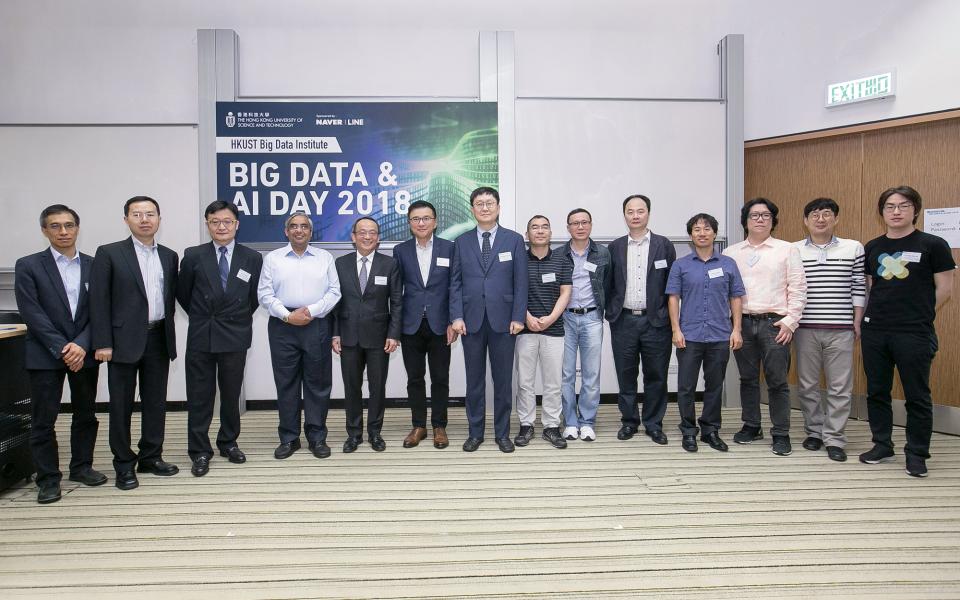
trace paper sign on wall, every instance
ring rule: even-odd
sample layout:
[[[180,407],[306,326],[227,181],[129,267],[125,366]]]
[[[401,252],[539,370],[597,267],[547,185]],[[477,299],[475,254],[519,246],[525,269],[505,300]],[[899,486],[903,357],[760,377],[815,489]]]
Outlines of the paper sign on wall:
[[[960,207],[950,207],[952,208],[924,209],[923,230],[926,232],[941,237],[947,241],[951,248],[960,248]]]

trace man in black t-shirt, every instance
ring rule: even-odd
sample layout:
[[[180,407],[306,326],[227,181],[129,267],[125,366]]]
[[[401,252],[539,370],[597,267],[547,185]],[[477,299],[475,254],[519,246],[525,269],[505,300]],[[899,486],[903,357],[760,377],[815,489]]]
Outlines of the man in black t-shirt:
[[[926,477],[932,426],[932,402],[929,385],[930,367],[938,346],[934,322],[937,309],[950,299],[955,265],[949,245],[941,238],[915,229],[922,203],[919,193],[907,185],[886,190],[879,198],[878,209],[887,227],[887,233],[867,243],[865,247],[865,273],[867,277],[868,300],[861,329],[861,344],[867,384],[868,413],[874,447],[858,457],[862,463],[877,464],[893,460],[891,391],[894,367],[899,372],[903,386],[907,416],[905,453],[907,474],[916,477]]]

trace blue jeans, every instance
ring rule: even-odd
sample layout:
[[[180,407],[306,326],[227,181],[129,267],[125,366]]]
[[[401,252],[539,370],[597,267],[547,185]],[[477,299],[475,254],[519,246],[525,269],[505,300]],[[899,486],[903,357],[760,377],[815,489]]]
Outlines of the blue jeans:
[[[581,315],[567,311],[563,312],[564,330],[564,347],[561,388],[563,407],[563,417],[566,427],[594,426],[597,411],[600,398],[600,373],[603,332],[603,322],[597,310]],[[576,392],[576,372],[578,349],[580,354],[581,385],[579,399]]]
[[[744,315],[742,326],[743,346],[734,352],[740,376],[741,412],[744,426],[761,429],[760,384],[760,374],[762,369],[768,392],[768,407],[770,418],[772,436],[789,436],[791,410],[789,389],[787,377],[790,365],[790,344],[784,345],[775,342],[780,329],[774,325],[775,319],[765,317],[755,318]]]

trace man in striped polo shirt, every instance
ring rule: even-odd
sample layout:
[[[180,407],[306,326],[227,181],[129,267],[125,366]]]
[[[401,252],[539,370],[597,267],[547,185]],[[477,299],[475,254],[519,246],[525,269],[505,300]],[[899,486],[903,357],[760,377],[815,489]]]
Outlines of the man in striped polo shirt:
[[[807,283],[807,300],[794,340],[796,349],[799,396],[804,417],[806,437],[802,445],[807,450],[816,451],[825,446],[830,460],[844,462],[847,458],[844,448],[846,444],[845,427],[850,413],[853,378],[853,351],[855,339],[859,336],[865,301],[864,248],[859,241],[835,237],[834,232],[838,221],[839,206],[833,199],[817,198],[804,207],[804,223],[809,233],[808,238],[794,243],[801,255]],[[826,380],[826,396],[822,398],[819,385],[822,371]]]

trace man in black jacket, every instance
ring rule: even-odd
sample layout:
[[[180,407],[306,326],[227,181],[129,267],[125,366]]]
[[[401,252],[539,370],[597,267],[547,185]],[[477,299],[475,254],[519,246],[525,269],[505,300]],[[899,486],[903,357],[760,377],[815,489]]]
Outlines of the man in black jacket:
[[[262,262],[261,253],[236,243],[235,239],[239,224],[237,207],[232,203],[216,200],[206,208],[204,215],[212,242],[185,249],[178,279],[177,299],[190,318],[186,350],[186,386],[188,410],[188,451],[192,462],[191,473],[198,477],[207,474],[213,453],[209,434],[218,382],[220,391],[220,427],[217,437],[219,453],[237,465],[247,460],[237,443],[240,430],[239,399],[244,376],[246,354],[252,340],[252,316],[258,307],[257,291]]]

